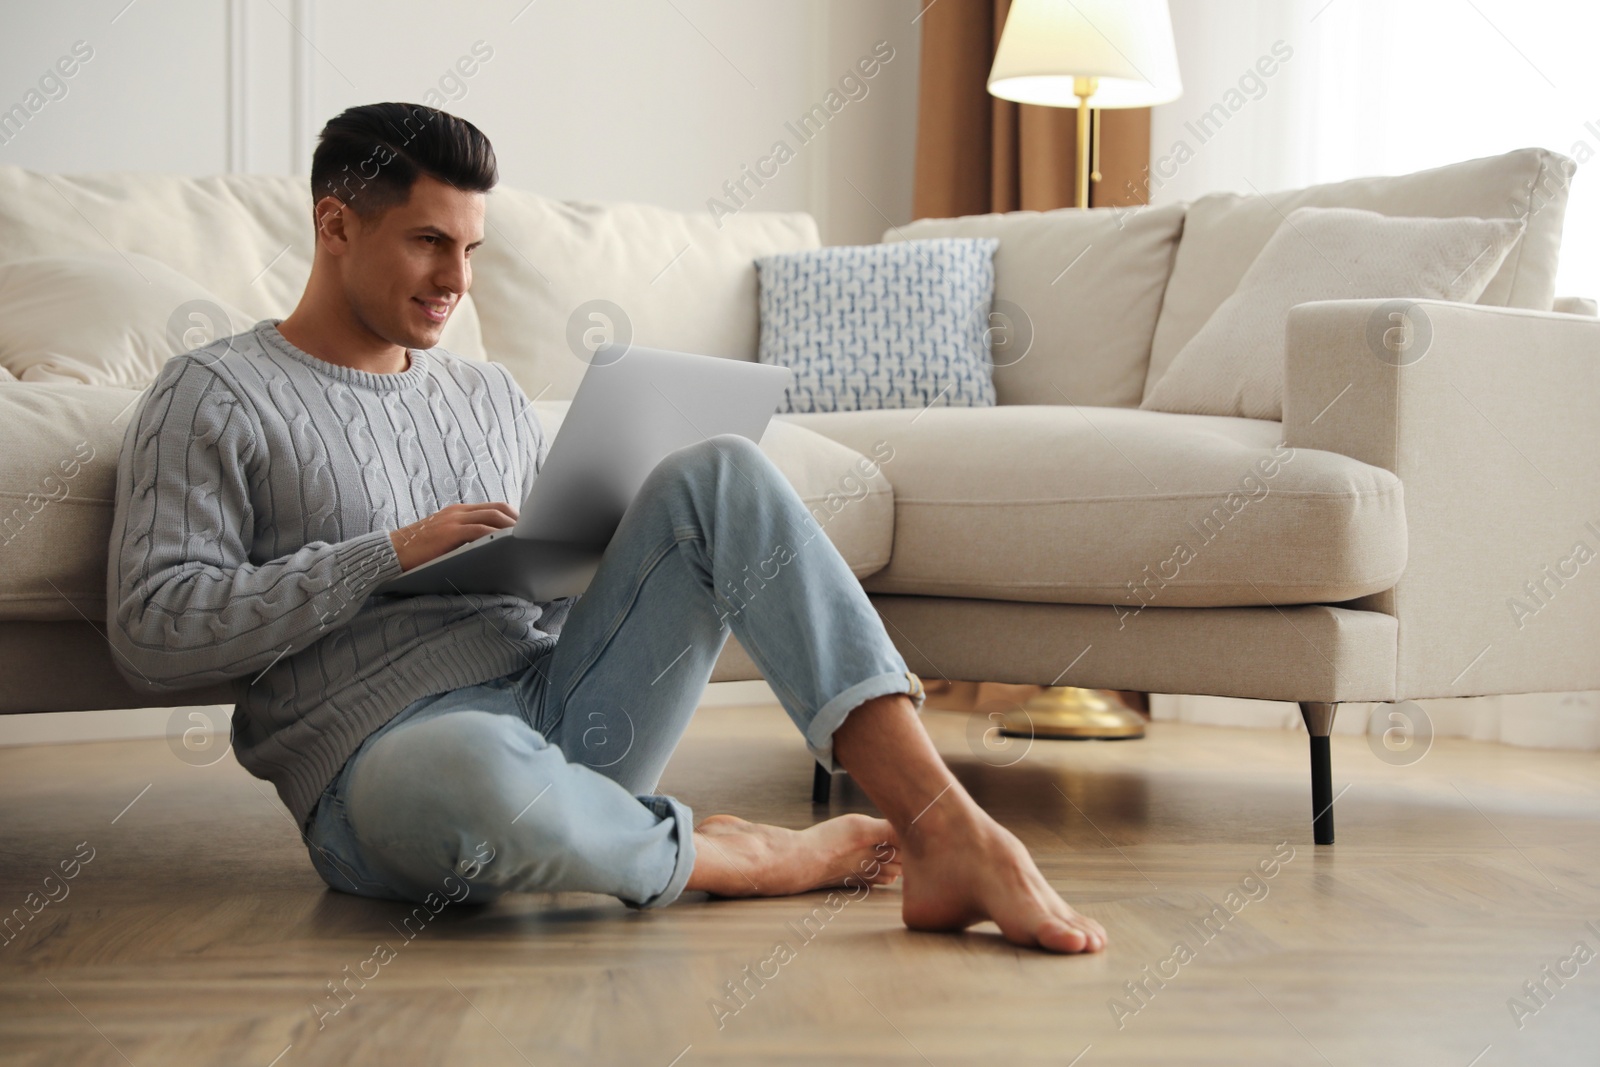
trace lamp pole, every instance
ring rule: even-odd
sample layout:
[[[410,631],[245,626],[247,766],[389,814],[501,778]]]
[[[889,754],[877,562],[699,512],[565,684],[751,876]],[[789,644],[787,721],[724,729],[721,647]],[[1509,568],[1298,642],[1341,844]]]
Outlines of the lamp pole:
[[[1098,180],[1097,166],[1098,159],[1093,160],[1095,167],[1091,168],[1091,154],[1098,156],[1097,152],[1092,152],[1091,137],[1091,128],[1094,118],[1089,102],[1098,88],[1098,78],[1091,76],[1076,76],[1074,80],[1074,93],[1078,99],[1077,116],[1077,146],[1075,188],[1075,205],[1080,208],[1089,208],[1089,189],[1091,178]]]

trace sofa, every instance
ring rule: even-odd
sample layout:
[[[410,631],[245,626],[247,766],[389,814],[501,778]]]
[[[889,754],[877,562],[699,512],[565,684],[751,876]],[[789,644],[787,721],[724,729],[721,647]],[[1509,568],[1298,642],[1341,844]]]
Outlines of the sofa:
[[[911,669],[926,677],[1298,701],[1310,736],[1314,840],[1334,840],[1328,734],[1340,703],[1600,688],[1600,580],[1579,573],[1600,538],[1600,484],[1589,464],[1600,451],[1600,324],[1591,301],[1556,298],[1555,277],[1571,160],[1539,148],[1402,175],[1359,179],[1258,196],[1216,194],[1162,207],[1071,209],[921,220],[887,230],[885,241],[948,236],[998,236],[991,324],[996,406],[778,414],[759,444],[794,485],[866,589]],[[642,204],[563,201],[504,186],[490,193],[473,286],[441,344],[457,355],[505,363],[554,434],[596,338],[755,360],[759,334],[755,256],[817,247],[818,227],[807,213],[746,211],[719,219]],[[231,687],[147,695],[128,687],[104,639],[105,567],[117,454],[130,407],[152,366],[84,374],[68,359],[22,361],[1,346],[0,441],[0,712],[232,704]],[[1285,322],[1282,421],[1144,410],[1137,406],[1244,273],[1292,208],[1358,207],[1388,215],[1525,219],[1523,235],[1475,304],[1422,300],[1413,311],[1431,330],[1426,357],[1403,367],[1377,357],[1369,336],[1384,300],[1323,299],[1295,305]],[[141,275],[169,303],[139,313],[205,319],[218,337],[291,312],[311,267],[310,201],[304,178],[259,175],[49,174],[0,165],[0,262],[83,255]],[[760,672],[731,639],[712,680],[756,679]],[[71,303],[62,320],[116,316],[117,299],[94,292]],[[1170,564],[1175,541],[1196,535],[1205,546],[1176,573]],[[137,268],[151,259],[175,273],[182,293]],[[181,351],[210,339],[173,329]],[[1286,455],[1260,493],[1263,464]]]

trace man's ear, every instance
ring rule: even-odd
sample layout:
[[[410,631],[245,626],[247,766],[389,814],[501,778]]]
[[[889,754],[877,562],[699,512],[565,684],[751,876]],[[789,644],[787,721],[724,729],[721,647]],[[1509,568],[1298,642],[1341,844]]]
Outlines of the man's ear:
[[[353,214],[347,205],[334,196],[328,195],[318,201],[314,209],[318,244],[325,246],[334,255],[342,255],[349,248],[350,234],[347,226]]]

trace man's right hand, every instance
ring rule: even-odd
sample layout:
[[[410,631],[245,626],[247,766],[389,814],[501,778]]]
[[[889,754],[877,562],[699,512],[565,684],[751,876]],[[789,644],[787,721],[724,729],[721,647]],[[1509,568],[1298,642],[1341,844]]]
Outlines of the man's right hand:
[[[496,530],[513,526],[517,518],[517,511],[505,502],[452,504],[412,524],[390,532],[390,537],[404,572]]]

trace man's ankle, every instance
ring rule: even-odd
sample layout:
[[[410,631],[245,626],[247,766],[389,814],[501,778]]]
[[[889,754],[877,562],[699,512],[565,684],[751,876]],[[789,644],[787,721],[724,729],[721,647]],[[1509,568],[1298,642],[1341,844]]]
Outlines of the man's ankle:
[[[959,783],[955,783],[907,821],[906,825],[896,827],[908,846],[914,849],[922,843],[960,834],[969,834],[982,829],[990,819]]]

